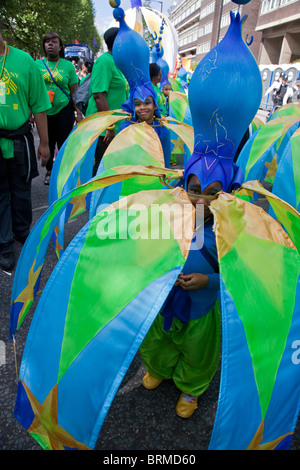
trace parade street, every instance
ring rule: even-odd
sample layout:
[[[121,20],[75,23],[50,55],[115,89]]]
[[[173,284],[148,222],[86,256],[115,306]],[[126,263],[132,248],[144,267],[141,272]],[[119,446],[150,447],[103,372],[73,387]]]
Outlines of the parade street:
[[[186,451],[190,452],[208,449],[214,423],[218,400],[221,371],[221,359],[218,371],[213,379],[209,388],[199,400],[197,410],[191,418],[183,419],[176,415],[175,408],[180,393],[171,381],[165,381],[157,389],[150,391],[143,388],[142,381],[145,371],[138,352],[132,363],[116,395],[100,433],[96,447],[97,451],[119,450]],[[19,423],[14,416],[14,409],[17,386],[17,376],[27,335],[38,299],[34,303],[16,335],[15,344],[9,341],[9,311],[11,291],[15,269],[11,274],[0,272],[1,299],[0,308],[0,341],[2,348],[0,367],[0,450],[42,450],[39,445]],[[48,207],[48,187],[43,184],[45,169],[39,167],[40,175],[33,180],[32,189],[33,211],[33,225]],[[85,213],[68,222],[65,230],[66,244],[72,239],[87,220],[89,215]],[[50,242],[41,282],[41,291],[58,260]],[[291,450],[300,449],[300,422],[299,419],[291,445]],[[18,257],[22,247],[20,243],[15,243],[15,257]]]

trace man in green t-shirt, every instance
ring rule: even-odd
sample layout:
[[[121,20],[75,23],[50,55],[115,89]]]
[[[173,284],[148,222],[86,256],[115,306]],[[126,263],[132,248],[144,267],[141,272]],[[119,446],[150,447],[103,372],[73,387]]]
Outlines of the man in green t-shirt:
[[[38,175],[35,147],[29,118],[31,112],[34,116],[40,140],[38,150],[38,158],[44,167],[50,156],[48,143],[47,122],[46,112],[51,106],[50,101],[43,80],[34,60],[26,53],[4,43],[0,29],[0,222],[0,268],[6,271],[12,270],[14,266],[13,247],[14,240],[24,242],[29,233],[32,220],[31,191],[31,180]]]
[[[126,80],[121,72],[117,67],[114,61],[112,54],[113,43],[118,32],[118,28],[109,28],[104,34],[104,40],[107,46],[108,51],[101,55],[96,61],[93,67],[91,78],[90,92],[90,96],[86,114],[88,116],[97,112],[120,109],[122,104],[127,98],[127,84]],[[96,174],[99,164],[106,149],[118,130],[117,124],[116,128],[108,129],[99,137],[97,147],[95,153],[95,162],[93,170],[93,177]]]

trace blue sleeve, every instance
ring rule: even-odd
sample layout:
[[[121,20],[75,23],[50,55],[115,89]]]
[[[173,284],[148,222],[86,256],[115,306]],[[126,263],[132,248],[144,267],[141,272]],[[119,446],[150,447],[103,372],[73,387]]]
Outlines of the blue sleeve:
[[[209,278],[209,282],[206,288],[208,289],[219,290],[220,288],[220,274],[218,273],[215,273],[211,274],[207,274]]]
[[[131,123],[127,121],[123,121],[120,125],[119,127],[119,131],[117,132],[120,132],[124,129],[130,125],[131,125]]]

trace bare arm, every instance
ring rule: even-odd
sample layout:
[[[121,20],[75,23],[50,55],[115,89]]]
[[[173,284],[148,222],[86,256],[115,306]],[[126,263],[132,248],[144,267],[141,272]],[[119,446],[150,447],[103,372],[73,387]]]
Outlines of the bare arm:
[[[34,117],[36,125],[40,140],[40,143],[38,149],[38,160],[42,159],[41,160],[42,167],[43,166],[45,166],[50,157],[50,153],[48,139],[47,117],[46,112],[40,112],[42,113],[38,113],[34,114]]]
[[[94,93],[93,95],[96,105],[98,112],[105,111],[109,111],[109,107],[106,98],[106,92],[103,92],[99,93]],[[114,129],[106,129],[106,134],[103,141],[105,144],[109,144],[113,139],[115,135],[115,133]]]
[[[106,98],[106,92],[103,92],[99,93],[94,93],[93,96],[94,99],[96,104],[97,109],[99,112],[102,111],[109,111],[109,107]]]
[[[76,112],[76,121],[77,123],[83,120],[83,115],[81,111],[77,107],[75,102],[74,101],[73,96],[75,91],[78,86],[78,82],[70,87],[70,92],[71,98],[74,104],[74,108]]]

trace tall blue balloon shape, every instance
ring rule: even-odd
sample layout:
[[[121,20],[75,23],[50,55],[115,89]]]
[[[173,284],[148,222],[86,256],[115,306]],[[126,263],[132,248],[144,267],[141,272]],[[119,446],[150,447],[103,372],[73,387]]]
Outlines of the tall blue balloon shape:
[[[149,64],[150,54],[148,46],[145,40],[136,32],[129,27],[125,21],[125,14],[123,8],[115,8],[113,12],[113,16],[120,24],[119,30],[114,42],[113,49],[113,57],[116,64],[127,80],[130,88],[130,97],[128,101],[123,104],[122,108],[134,115],[134,106],[133,102],[135,98],[145,101],[148,96],[151,96],[157,106],[156,95],[150,79]]]
[[[161,69],[162,74],[162,78],[160,83],[161,89],[164,83],[169,83],[168,77],[169,73],[169,66],[167,62],[161,57],[160,56],[156,62],[157,64]]]
[[[252,120],[255,116],[260,105],[262,94],[262,83],[259,68],[252,54],[242,38],[242,24],[245,18],[241,19],[239,13],[230,12],[231,18],[231,23],[226,34],[220,43],[205,56],[198,65],[191,79],[189,86],[189,101],[195,137],[193,154],[187,164],[186,171],[191,172],[191,165],[201,160],[202,169],[201,184],[202,190],[212,182],[216,181],[214,173],[218,175],[224,190],[228,189],[232,176],[233,160],[239,144]],[[223,178],[219,175],[223,174]]]

